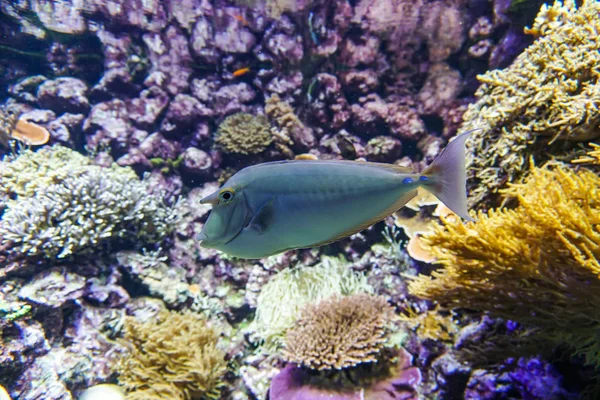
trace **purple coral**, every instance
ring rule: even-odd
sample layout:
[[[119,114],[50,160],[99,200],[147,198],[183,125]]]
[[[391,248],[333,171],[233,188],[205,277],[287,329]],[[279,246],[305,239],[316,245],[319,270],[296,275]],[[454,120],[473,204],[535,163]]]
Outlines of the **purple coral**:
[[[269,400],[399,400],[414,400],[418,399],[416,389],[422,378],[420,370],[412,365],[412,357],[405,349],[400,349],[397,354],[398,359],[397,363],[390,367],[388,376],[380,378],[356,387],[336,386],[335,382],[327,382],[327,379],[308,369],[292,364],[286,365],[277,376],[273,378],[269,392]],[[364,377],[372,372],[370,364],[362,364],[355,368],[360,369],[356,376]],[[348,370],[349,375],[357,371]],[[373,371],[379,367],[376,362]]]

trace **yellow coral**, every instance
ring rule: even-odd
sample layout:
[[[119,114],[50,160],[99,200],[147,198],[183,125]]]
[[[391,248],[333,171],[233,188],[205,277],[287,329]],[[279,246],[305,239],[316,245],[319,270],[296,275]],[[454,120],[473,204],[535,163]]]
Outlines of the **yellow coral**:
[[[414,330],[420,338],[438,341],[452,342],[455,335],[459,333],[459,328],[453,319],[453,313],[443,314],[437,309],[428,310],[420,314],[411,309],[406,309],[404,315],[400,315],[400,320],[407,324],[410,328]]]
[[[483,83],[476,93],[479,100],[470,106],[464,116],[462,132],[478,128],[467,143],[471,150],[468,156],[468,176],[471,189],[470,200],[471,205],[479,204],[492,195],[507,182],[514,182],[521,178],[528,168],[529,154],[534,154],[538,162],[547,158],[550,151],[560,152],[563,148],[549,149],[547,141],[539,140],[539,136],[549,136],[551,142],[557,139],[587,141],[599,135],[600,71],[597,67],[600,63],[600,3],[594,0],[584,0],[579,10],[573,1],[568,0],[563,3],[557,1],[550,7],[542,8],[531,31],[540,37],[519,56],[510,67],[504,70],[492,70],[478,78]]]
[[[217,347],[218,334],[208,326],[205,320],[198,315],[190,312],[182,313],[163,311],[152,321],[141,323],[132,317],[127,317],[125,325],[124,342],[130,349],[129,353],[116,367],[119,383],[128,391],[127,400],[155,400],[163,399],[186,400],[199,398],[218,399],[221,387],[225,384],[222,380],[226,370],[226,362],[224,358],[224,352]]]
[[[592,147],[592,150],[588,151],[585,155],[578,158],[572,161],[572,163],[577,164],[587,164],[600,165],[600,145],[593,143],[588,144]]]
[[[445,268],[428,276],[419,276],[410,283],[409,289],[412,294],[437,301],[448,308],[466,308],[489,311],[493,315],[521,322],[540,329],[544,337],[554,342],[564,341],[586,356],[588,362],[600,365],[600,343],[596,340],[600,332],[600,208],[600,178],[589,170],[575,171],[556,166],[534,169],[524,183],[512,185],[502,192],[510,198],[518,199],[519,206],[511,210],[505,209],[479,213],[477,222],[464,224],[460,221],[445,220],[445,227],[439,226],[425,238],[433,253]]]

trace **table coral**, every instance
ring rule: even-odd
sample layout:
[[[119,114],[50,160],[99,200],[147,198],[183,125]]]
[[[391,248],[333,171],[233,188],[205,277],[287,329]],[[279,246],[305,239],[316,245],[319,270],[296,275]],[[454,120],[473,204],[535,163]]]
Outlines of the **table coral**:
[[[156,240],[171,231],[176,216],[173,210],[165,205],[159,197],[148,195],[147,182],[139,180],[133,170],[114,165],[108,168],[91,165],[91,161],[78,153],[60,146],[55,146],[38,152],[24,151],[18,157],[0,162],[0,174],[3,184],[0,195],[15,198],[6,202],[6,210],[0,220],[0,234],[2,246],[15,255],[55,257],[62,258],[112,239]]]
[[[143,400],[160,399],[189,400],[195,398],[219,399],[220,390],[224,384],[223,378],[227,366],[224,352],[218,348],[218,334],[207,323],[205,319],[191,312],[182,313],[163,311],[153,320],[144,323],[138,322],[134,317],[127,317],[124,327],[124,343],[129,345],[130,352],[116,367],[119,382],[128,391],[127,398],[133,400],[138,399]]]
[[[485,201],[507,182],[517,181],[528,169],[528,159],[533,152],[537,161],[548,159],[549,155],[547,140],[542,140],[540,136],[553,138],[549,142],[556,140],[587,141],[599,135],[600,114],[597,110],[600,99],[600,73],[596,67],[600,62],[600,2],[587,0],[578,9],[574,1],[569,0],[562,3],[557,1],[550,7],[542,8],[530,32],[540,36],[507,69],[490,71],[478,77],[482,84],[475,94],[480,99],[468,108],[464,116],[464,123],[461,128],[462,132],[477,128],[468,144],[471,150],[468,157],[468,174],[471,206]]]
[[[524,183],[512,185],[504,191],[505,195],[519,202],[515,209],[492,210],[487,213],[480,212],[477,222],[464,224],[458,220],[445,219],[445,227],[437,227],[434,232],[424,237],[433,254],[445,268],[434,272],[432,277],[420,275],[408,287],[412,294],[436,301],[449,308],[464,308],[488,311],[491,315],[519,322],[538,329],[539,343],[567,343],[590,364],[600,365],[598,340],[600,292],[600,235],[597,228],[600,223],[600,197],[597,189],[600,184],[600,177],[588,170],[573,171],[563,167],[534,168]]]

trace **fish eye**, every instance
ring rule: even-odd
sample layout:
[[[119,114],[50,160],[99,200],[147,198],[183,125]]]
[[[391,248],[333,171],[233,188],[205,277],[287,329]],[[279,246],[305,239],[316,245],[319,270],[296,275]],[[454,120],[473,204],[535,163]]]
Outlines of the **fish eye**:
[[[224,189],[220,192],[219,197],[220,201],[222,201],[224,203],[228,203],[232,201],[234,197],[235,193],[236,192],[232,189],[231,189],[227,188],[229,189]]]

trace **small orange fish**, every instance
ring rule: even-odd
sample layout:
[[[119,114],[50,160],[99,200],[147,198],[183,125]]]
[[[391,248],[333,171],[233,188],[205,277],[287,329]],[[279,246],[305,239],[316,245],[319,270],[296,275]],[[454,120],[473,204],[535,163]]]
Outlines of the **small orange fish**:
[[[233,74],[234,77],[239,77],[244,75],[250,71],[250,68],[248,67],[244,67],[246,68],[241,68],[234,71]]]
[[[234,18],[238,21],[244,26],[249,26],[249,23],[243,16],[239,15],[234,15]]]

